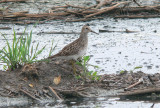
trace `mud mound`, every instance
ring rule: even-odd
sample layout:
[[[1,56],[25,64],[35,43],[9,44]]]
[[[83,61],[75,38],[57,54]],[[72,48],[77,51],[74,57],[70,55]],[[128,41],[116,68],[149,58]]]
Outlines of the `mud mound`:
[[[77,72],[76,70],[76,75],[74,74],[72,66],[69,61],[55,60],[54,61],[46,62],[48,61],[31,64],[26,65],[20,69],[19,69],[12,71],[1,71],[0,74],[0,95],[4,97],[8,97],[29,96],[27,97],[34,99],[32,100],[40,101],[44,99],[56,99],[63,100],[64,98],[76,96],[77,97],[86,97],[111,96],[128,96],[140,94],[160,92],[159,86],[160,74],[153,74],[153,75],[142,73],[144,72],[135,72],[137,73],[126,72],[122,74],[110,74],[102,75],[100,81],[95,82],[93,81],[81,79],[77,79],[76,76],[82,74],[83,70],[83,68],[77,65],[75,65]]]
[[[1,95],[4,96],[15,97],[22,94],[23,93],[27,95],[33,99],[37,100],[45,98],[55,98],[55,97],[51,95],[56,94],[58,93],[53,93],[54,89],[57,90],[57,91],[62,89],[63,92],[70,93],[74,91],[78,91],[79,88],[80,90],[80,85],[84,83],[85,82],[81,79],[76,79],[71,63],[68,61],[60,61],[56,60],[58,61],[44,62],[43,62],[32,64],[28,64],[21,68],[22,69],[17,69],[14,71],[1,71],[0,74]],[[77,75],[81,72],[83,72],[83,69],[77,65],[75,65],[76,69],[76,73]],[[59,81],[60,82],[56,83],[56,78],[58,78],[59,76]]]

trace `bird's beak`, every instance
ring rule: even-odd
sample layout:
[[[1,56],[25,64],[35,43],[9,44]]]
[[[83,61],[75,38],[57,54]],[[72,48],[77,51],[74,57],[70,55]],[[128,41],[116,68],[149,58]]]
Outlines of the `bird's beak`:
[[[96,34],[100,34],[96,32],[91,30],[91,32],[95,33]]]

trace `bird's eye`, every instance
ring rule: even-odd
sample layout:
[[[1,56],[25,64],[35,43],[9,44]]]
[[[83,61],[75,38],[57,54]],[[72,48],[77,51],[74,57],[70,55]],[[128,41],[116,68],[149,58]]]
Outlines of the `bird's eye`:
[[[86,28],[87,30],[89,29],[87,28]]]

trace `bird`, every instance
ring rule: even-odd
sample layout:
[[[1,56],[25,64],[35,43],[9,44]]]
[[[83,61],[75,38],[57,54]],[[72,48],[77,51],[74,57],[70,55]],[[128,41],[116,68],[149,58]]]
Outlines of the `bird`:
[[[49,59],[56,58],[64,59],[69,60],[73,60],[77,61],[77,59],[81,57],[86,53],[88,45],[88,33],[90,32],[94,32],[92,33],[99,34],[94,31],[90,29],[92,28],[89,27],[89,24],[85,24],[82,28],[81,31],[79,38],[67,45],[58,53],[52,56],[48,57]]]

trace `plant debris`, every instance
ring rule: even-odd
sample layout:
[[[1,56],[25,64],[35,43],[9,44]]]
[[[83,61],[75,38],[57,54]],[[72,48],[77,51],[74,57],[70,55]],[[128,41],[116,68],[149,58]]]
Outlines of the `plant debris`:
[[[155,6],[143,6],[140,4],[135,0],[131,2],[131,1],[116,2],[112,0],[97,0],[97,3],[90,6],[82,6],[67,4],[60,6],[55,6],[49,9],[48,12],[38,13],[29,13],[28,11],[12,12],[9,5],[7,8],[3,9],[0,10],[0,23],[4,23],[9,24],[9,23],[22,24],[27,24],[44,23],[48,21],[55,20],[63,20],[67,22],[71,22],[84,21],[102,18],[104,17],[100,17],[98,16],[106,15],[111,16],[117,18],[153,18],[158,17],[160,16],[159,11],[160,13],[160,7],[159,5]],[[3,0],[1,2],[25,2],[28,0]],[[135,4],[139,6],[133,6],[129,4]]]

